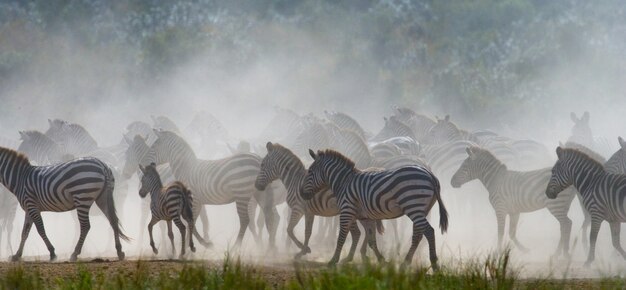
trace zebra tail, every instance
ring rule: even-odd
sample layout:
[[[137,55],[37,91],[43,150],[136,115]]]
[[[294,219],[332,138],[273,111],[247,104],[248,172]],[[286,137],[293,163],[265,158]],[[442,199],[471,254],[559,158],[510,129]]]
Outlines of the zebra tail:
[[[183,204],[183,210],[182,215],[183,213],[183,218],[190,222],[193,222],[193,218],[192,203],[193,203],[192,192],[187,188],[183,187],[183,200],[182,198]]]
[[[122,227],[116,212],[113,195],[115,182],[115,177],[114,179],[111,169],[107,168],[106,177],[106,181],[105,189],[103,193],[105,199],[107,214],[109,218],[109,221],[114,230],[114,231],[118,232],[120,238],[127,242],[131,239],[122,232]]]
[[[435,193],[439,207],[440,221],[440,226],[442,234],[446,232],[448,227],[448,213],[446,208],[442,201],[441,196],[441,187],[438,179],[435,176]]]
[[[385,231],[384,224],[383,226],[382,220],[376,220],[376,226],[377,232],[381,235],[383,235]]]

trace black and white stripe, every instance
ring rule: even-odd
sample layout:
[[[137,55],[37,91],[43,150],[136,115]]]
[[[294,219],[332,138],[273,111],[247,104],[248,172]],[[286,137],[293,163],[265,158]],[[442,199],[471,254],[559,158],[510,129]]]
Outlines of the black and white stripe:
[[[92,152],[98,149],[98,144],[85,128],[78,124],[70,123],[66,121],[58,119],[50,120],[49,118],[49,128],[44,134],[59,144],[64,151],[65,154],[70,154],[74,156],[85,156],[85,154]]]
[[[70,260],[75,261],[80,253],[86,236],[90,228],[89,211],[94,201],[107,217],[113,229],[118,258],[123,260],[124,256],[119,239],[129,240],[121,231],[113,199],[114,179],[110,168],[100,160],[93,158],[84,158],[49,166],[33,166],[25,156],[13,150],[0,147],[0,177],[2,184],[16,196],[25,213],[24,227],[19,248],[13,257],[13,261],[21,258],[25,242],[33,223],[36,225],[38,231],[49,251],[51,261],[56,258],[55,250],[46,235],[41,215],[42,211],[62,212],[77,209],[81,229],[80,237]]]
[[[557,198],[565,188],[573,185],[578,191],[585,207],[591,216],[590,246],[587,260],[584,266],[588,266],[595,260],[595,249],[598,232],[603,221],[607,221],[610,226],[613,246],[626,260],[626,253],[620,245],[620,224],[626,222],[626,176],[621,174],[614,174],[607,172],[601,164],[579,150],[557,147],[556,151],[558,159],[552,170],[552,174],[545,192],[549,198]]]
[[[328,150],[315,153],[310,150],[310,154],[315,160],[309,169],[301,192],[304,198],[312,197],[323,188],[330,187],[337,197],[340,211],[340,230],[335,253],[329,264],[337,263],[349,229],[353,226],[356,219],[370,219],[375,220],[396,218],[405,215],[409,217],[413,223],[413,233],[411,246],[405,259],[405,263],[410,263],[422,235],[426,236],[429,244],[430,260],[433,268],[437,268],[437,259],[434,230],[426,218],[435,201],[439,203],[440,219],[440,226],[443,233],[447,230],[448,220],[447,212],[441,200],[439,181],[431,171],[419,166],[409,166],[396,169],[370,172],[362,171],[355,168],[354,162],[334,150]]]

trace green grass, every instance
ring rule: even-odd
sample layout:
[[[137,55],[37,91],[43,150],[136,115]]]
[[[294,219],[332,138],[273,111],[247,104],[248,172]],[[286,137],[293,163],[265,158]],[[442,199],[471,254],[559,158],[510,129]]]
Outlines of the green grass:
[[[344,265],[333,268],[324,267],[312,268],[297,263],[292,270],[284,270],[289,274],[278,279],[268,280],[268,273],[274,270],[244,264],[239,260],[232,260],[228,256],[220,267],[210,267],[205,264],[192,262],[186,263],[179,269],[162,269],[157,273],[150,272],[147,262],[138,261],[132,270],[109,273],[101,271],[91,272],[83,265],[79,264],[74,275],[70,274],[66,277],[55,277],[47,280],[37,269],[20,264],[11,267],[0,278],[0,288],[5,289],[270,289],[274,288],[285,289],[573,289],[584,288],[607,289],[624,289],[626,284],[623,280],[611,278],[592,280],[567,280],[541,279],[523,280],[519,279],[516,271],[510,268],[508,255],[497,257],[491,256],[483,260],[472,260],[458,263],[454,268],[444,267],[434,274],[430,269],[402,268],[396,263],[375,264],[365,263]]]

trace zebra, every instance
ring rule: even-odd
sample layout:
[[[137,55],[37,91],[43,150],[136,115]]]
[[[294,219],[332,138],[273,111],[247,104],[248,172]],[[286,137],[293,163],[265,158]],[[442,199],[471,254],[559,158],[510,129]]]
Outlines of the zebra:
[[[620,147],[606,162],[604,165],[606,171],[611,173],[626,174],[626,141],[622,137],[618,137],[618,140]]]
[[[140,155],[136,152],[132,154],[127,154],[127,161],[126,165],[136,169],[139,164],[149,164],[153,161],[157,164],[169,163],[176,179],[185,183],[195,193],[194,200],[198,200],[197,205],[212,204],[229,204],[235,202],[240,222],[240,227],[235,246],[240,246],[249,223],[248,205],[251,198],[255,198],[264,212],[267,226],[270,237],[270,246],[274,248],[278,214],[273,204],[273,194],[268,192],[264,193],[256,190],[254,183],[261,164],[261,158],[253,154],[237,154],[230,157],[217,160],[199,160],[189,145],[179,136],[173,132],[154,130],[158,137],[146,154]],[[194,220],[198,216],[197,208],[194,212]]]
[[[448,228],[448,216],[447,211],[441,199],[439,179],[429,170],[419,166],[409,166],[396,169],[371,172],[367,172],[356,169],[354,162],[335,150],[329,150],[314,152],[310,149],[310,155],[314,159],[305,178],[301,193],[303,199],[310,199],[323,188],[329,187],[336,195],[340,212],[340,230],[336,250],[329,264],[333,265],[337,263],[348,232],[356,219],[390,219],[405,215],[413,221],[413,233],[411,246],[405,258],[404,264],[410,264],[415,251],[423,235],[425,235],[429,244],[430,260],[433,269],[438,270],[434,230],[430,225],[426,217],[436,200],[439,204],[440,218],[440,227],[443,234]]]
[[[626,260],[626,253],[620,245],[620,229],[621,223],[626,222],[626,176],[621,174],[613,174],[606,171],[603,165],[578,149],[563,148],[559,146],[556,150],[558,159],[552,169],[550,180],[546,188],[545,193],[548,198],[555,199],[566,188],[573,185],[578,191],[585,207],[591,216],[591,226],[589,254],[584,266],[588,268],[595,258],[595,249],[598,232],[603,221],[607,221],[610,226],[613,246],[621,255]]]
[[[186,221],[189,226],[189,245],[192,252],[196,251],[193,241],[192,234],[195,230],[192,210],[193,202],[192,192],[181,182],[177,181],[170,183],[164,187],[158,172],[157,172],[155,162],[145,167],[138,166],[143,174],[141,181],[141,187],[139,191],[140,198],[145,198],[150,192],[152,218],[148,225],[148,230],[150,238],[150,244],[154,254],[158,254],[158,250],[155,246],[152,233],[153,226],[163,219],[167,222],[168,236],[172,245],[172,255],[176,254],[172,229],[172,220],[180,231],[182,244],[179,259],[184,257],[186,248],[185,243],[187,238],[185,225],[181,222],[181,217]]]
[[[592,149],[596,152],[599,152],[605,154],[611,154],[612,150],[612,146],[606,139],[602,138],[595,138],[592,132],[589,121],[590,119],[589,111],[585,111],[580,118],[573,112],[570,113],[570,117],[574,124],[571,131],[571,135],[566,142],[572,142],[577,143]]]
[[[437,118],[437,123],[431,127],[428,133],[423,140],[425,144],[436,145],[440,145],[450,141],[471,140],[471,134],[465,130],[459,129],[457,125],[449,120],[451,116],[447,115],[442,119]]]
[[[398,120],[396,116],[392,116],[388,118],[384,117],[385,125],[378,134],[372,137],[371,141],[375,142],[379,142],[395,137],[409,137],[413,140],[417,139],[414,134],[412,129],[407,125]]]
[[[398,107],[394,107],[395,113],[396,118],[401,122],[407,125],[412,129],[413,133],[416,138],[415,140],[421,143],[424,141],[424,137],[428,134],[429,130],[436,124],[436,121],[422,114],[418,114],[412,110],[408,108]]]
[[[567,256],[569,252],[569,244],[572,221],[567,215],[572,201],[576,194],[575,190],[569,189],[555,200],[549,199],[543,194],[543,190],[548,182],[550,174],[550,168],[522,172],[518,171],[512,171],[488,150],[480,147],[468,147],[466,151],[468,156],[451,179],[451,185],[455,188],[459,188],[464,184],[475,179],[480,180],[489,193],[489,200],[496,214],[498,230],[498,252],[501,248],[504,232],[506,215],[510,217],[509,226],[509,237],[517,247],[523,251],[529,251],[517,240],[516,233],[520,213],[530,212],[545,208],[556,218],[560,225],[560,231],[561,235],[558,247],[554,256],[558,256],[561,252]]]
[[[338,126],[338,128],[351,130],[357,133],[361,138],[366,139],[367,138],[366,133],[359,123],[355,119],[344,113],[338,112],[326,111],[325,109],[324,114],[326,118]]]
[[[311,235],[313,222],[316,215],[328,217],[339,215],[339,210],[337,206],[337,200],[331,190],[326,190],[309,200],[304,200],[299,193],[305,178],[307,171],[299,158],[290,150],[277,143],[268,142],[266,146],[268,153],[263,159],[261,164],[261,168],[255,182],[255,187],[259,190],[265,190],[268,184],[279,178],[288,190],[287,203],[291,210],[287,231],[288,235],[291,239],[301,250],[296,256],[297,259],[310,252],[309,241]],[[385,260],[376,246],[375,237],[371,237],[375,230],[371,227],[375,225],[370,221],[361,221],[366,231],[365,240],[361,249],[361,254],[365,259],[366,245],[369,244],[379,261]],[[350,230],[352,237],[352,245],[348,257],[343,261],[351,261],[360,236],[360,232],[356,224]],[[305,237],[303,244],[295,237],[293,230],[304,214],[305,220]],[[380,224],[376,224],[378,232],[382,234],[382,228]]]
[[[64,154],[59,144],[41,132],[34,130],[28,131],[19,131],[21,142],[17,150],[17,151],[27,155],[29,159],[40,165],[44,165],[51,164],[63,161],[67,161],[73,158],[72,156]]]
[[[403,154],[402,150],[396,145],[392,143],[377,143],[377,144],[371,147],[370,150],[372,157],[377,158],[388,158],[396,156],[399,156]]]
[[[25,213],[24,223],[21,240],[18,250],[12,257],[13,262],[21,258],[25,242],[33,222],[49,251],[51,261],[56,259],[55,249],[46,235],[41,215],[42,211],[62,212],[77,209],[80,225],[80,237],[74,251],[71,256],[70,261],[76,261],[82,249],[83,243],[90,228],[89,215],[89,210],[94,201],[106,216],[113,230],[118,258],[122,261],[125,256],[120,243],[120,238],[129,242],[128,237],[123,233],[116,212],[113,197],[113,191],[115,183],[111,169],[101,161],[95,158],[82,158],[54,165],[44,166],[33,166],[25,155],[11,149],[0,147],[0,182],[16,196]]]
[[[150,117],[151,117],[153,124],[152,128],[154,128],[169,131],[174,132],[178,134],[181,134],[181,132],[177,125],[169,118],[165,116],[155,116],[151,115]]]
[[[64,153],[73,155],[74,156],[83,156],[83,155],[94,151],[98,148],[98,144],[85,128],[78,124],[70,123],[66,121],[58,119],[52,120],[48,119],[49,124],[49,128],[44,134],[59,144],[64,149]]]
[[[420,144],[412,138],[407,136],[402,137],[394,137],[384,140],[377,144],[391,144],[396,146],[400,150],[400,154],[393,154],[396,155],[413,155],[417,156],[421,153]],[[373,149],[374,146],[370,147]]]

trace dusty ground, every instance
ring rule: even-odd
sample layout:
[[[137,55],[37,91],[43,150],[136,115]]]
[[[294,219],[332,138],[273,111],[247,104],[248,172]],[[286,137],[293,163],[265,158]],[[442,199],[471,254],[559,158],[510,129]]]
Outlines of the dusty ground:
[[[70,278],[74,278],[79,268],[83,267],[88,270],[95,273],[102,273],[106,276],[111,276],[120,273],[129,275],[137,270],[139,264],[138,260],[134,260],[118,261],[114,258],[108,258],[102,259],[98,258],[93,260],[84,260],[77,263],[72,263],[64,261],[58,262],[36,261],[26,261],[17,263],[7,262],[0,262],[0,275],[4,275],[8,270],[20,264],[30,271],[38,271],[47,283],[54,283],[57,279]],[[146,267],[149,273],[156,275],[163,272],[176,272],[182,269],[186,265],[201,265],[205,266],[209,269],[219,269],[223,266],[221,261],[187,261],[165,260],[141,260],[142,267]],[[295,276],[294,264],[284,263],[269,263],[255,268],[265,279],[271,285],[276,286],[283,285],[287,281],[292,280]],[[546,283],[550,283],[572,289],[583,288],[602,288],[602,279],[573,278],[567,279],[565,285],[561,284],[564,280],[554,279],[540,279],[523,277],[519,283],[532,285],[537,282]],[[324,267],[324,263],[312,262],[305,262],[300,264],[303,268],[311,270],[319,269]]]

